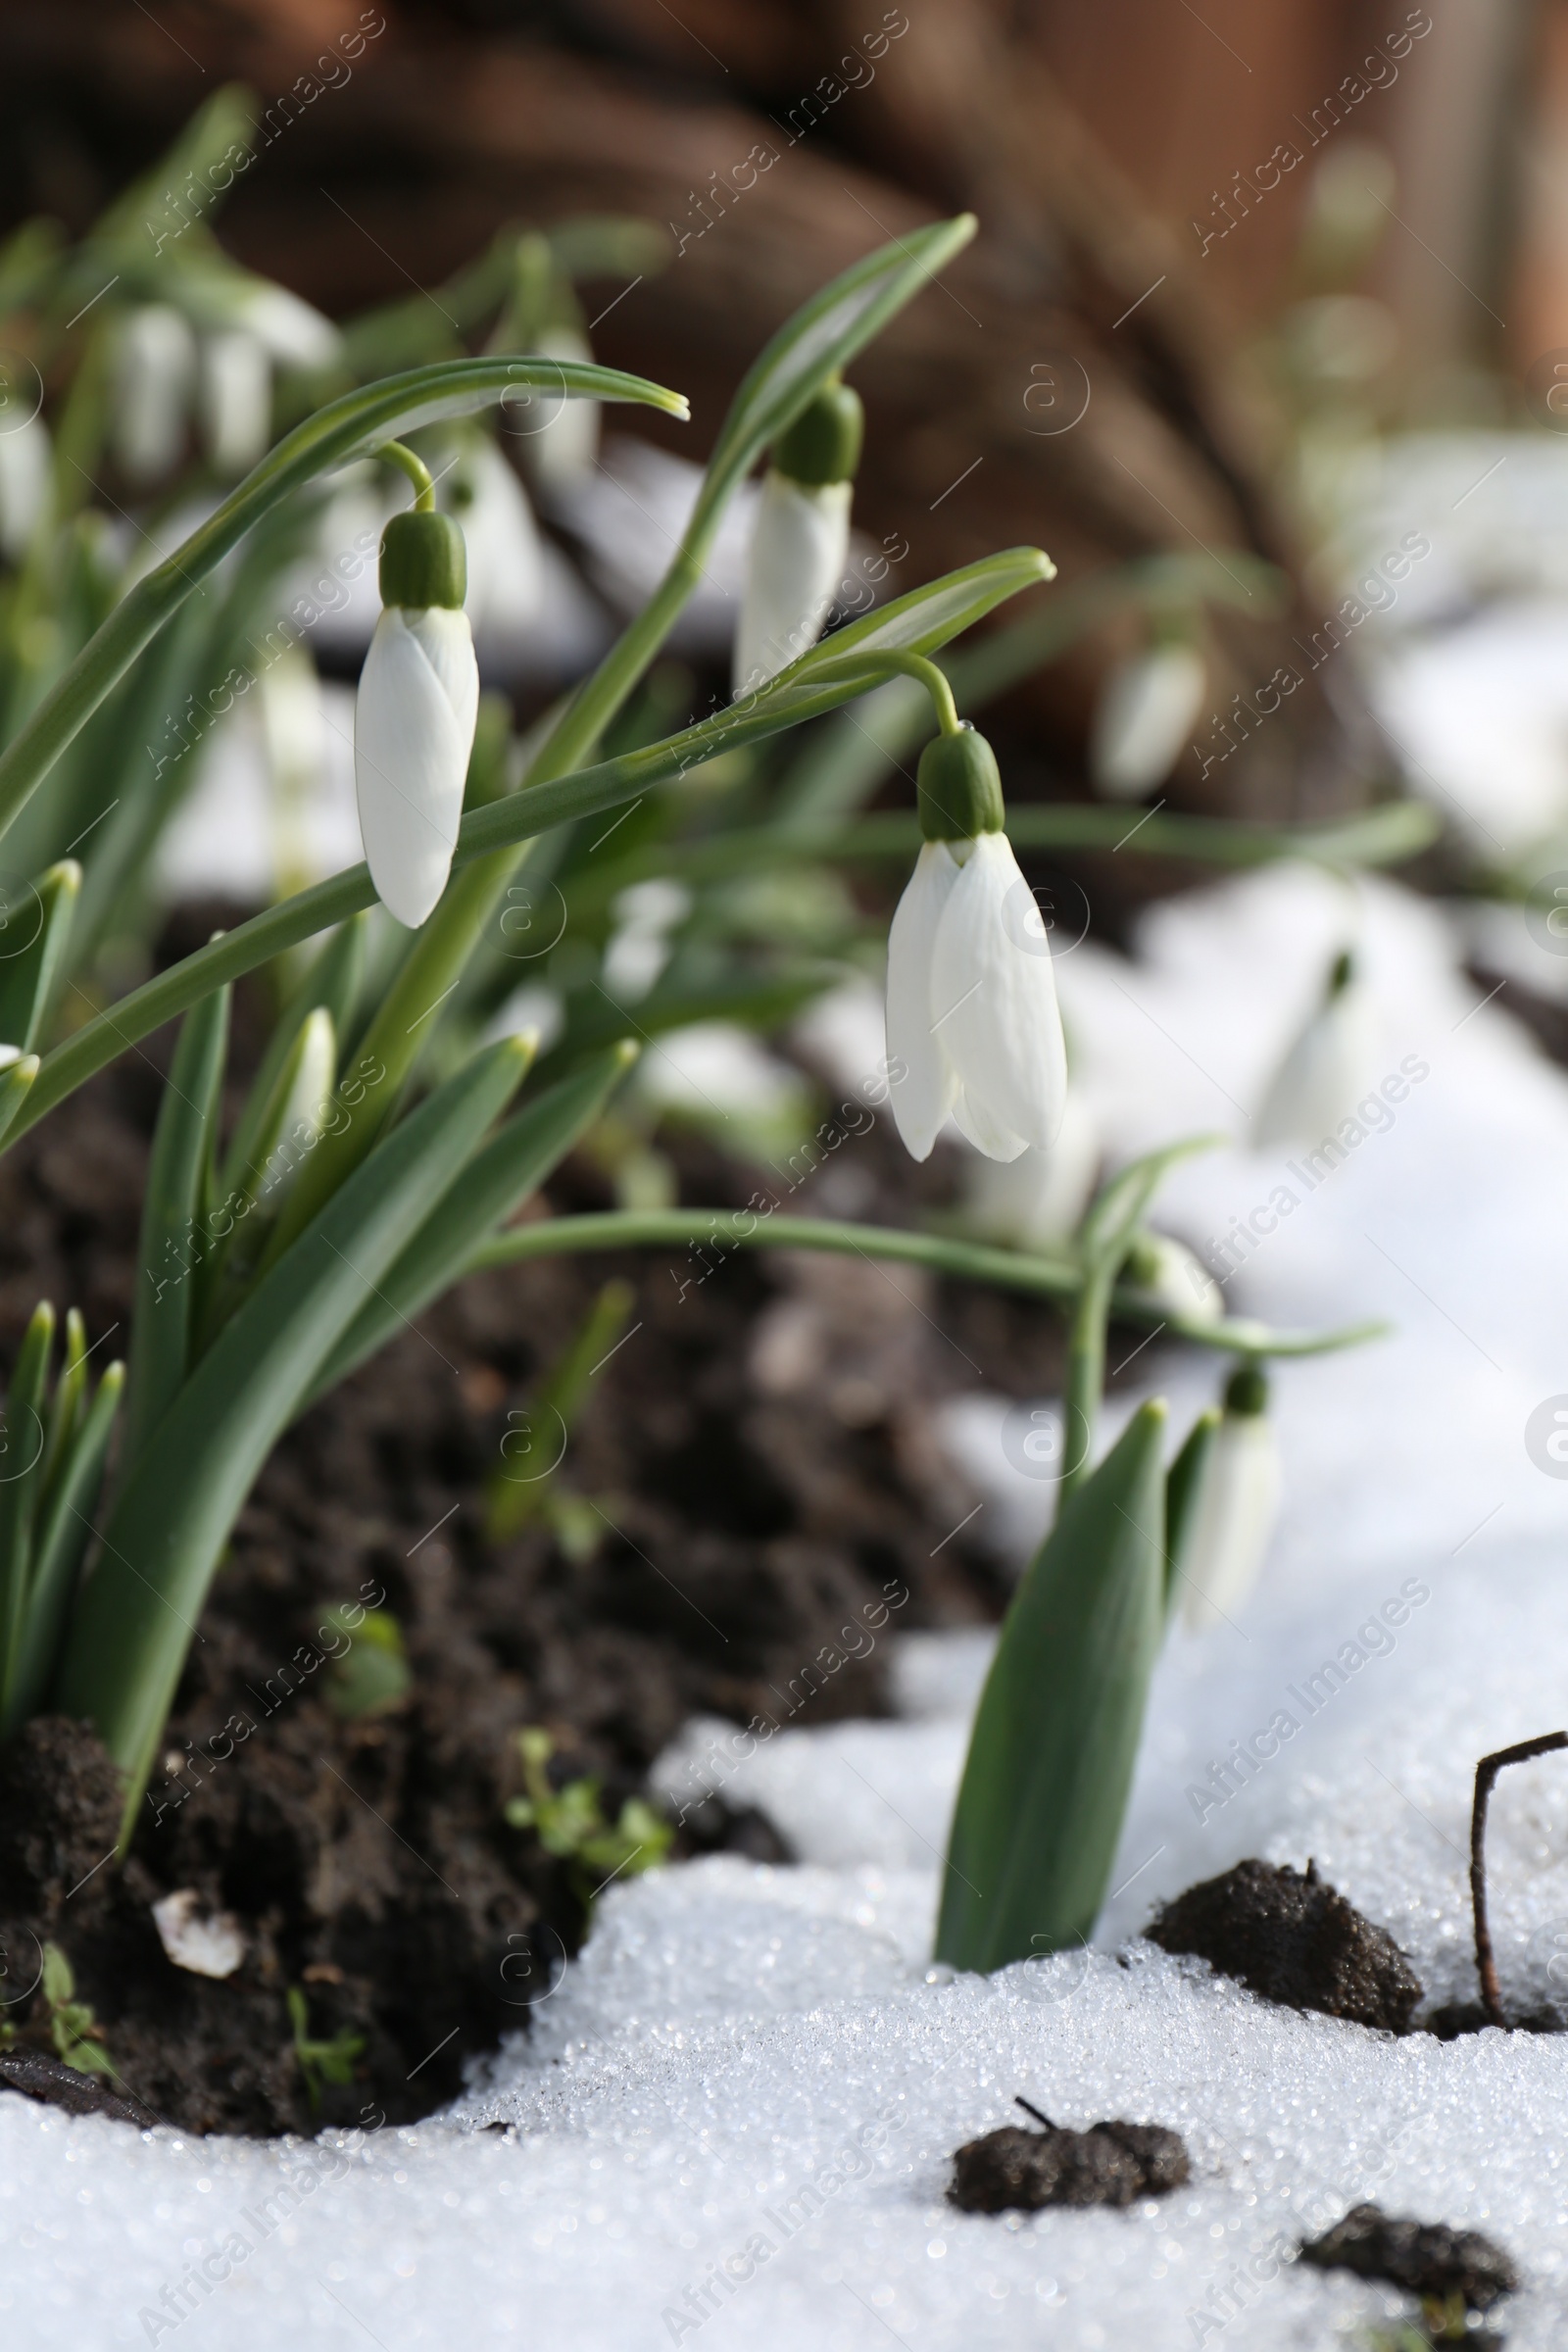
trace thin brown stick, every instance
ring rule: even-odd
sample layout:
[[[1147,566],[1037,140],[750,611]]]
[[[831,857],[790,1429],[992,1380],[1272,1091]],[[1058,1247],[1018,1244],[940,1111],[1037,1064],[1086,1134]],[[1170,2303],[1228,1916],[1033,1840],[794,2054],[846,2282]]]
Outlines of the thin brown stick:
[[[1476,1962],[1484,2008],[1490,2024],[1507,2030],[1488,1921],[1484,1843],[1488,1808],[1493,1787],[1501,1769],[1568,1746],[1568,1732],[1558,1731],[1482,1757],[1477,1764],[1472,1816],[1470,1872],[1474,1919]]]

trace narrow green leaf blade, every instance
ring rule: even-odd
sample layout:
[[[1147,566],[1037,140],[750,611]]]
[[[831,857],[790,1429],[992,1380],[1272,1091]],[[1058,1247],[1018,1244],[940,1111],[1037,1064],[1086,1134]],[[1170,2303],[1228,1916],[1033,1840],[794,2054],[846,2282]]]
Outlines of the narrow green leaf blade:
[[[1200,1480],[1222,1418],[1218,1408],[1210,1406],[1200,1414],[1169,1471],[1166,1482],[1166,1610],[1174,1607],[1182,1575],[1184,1553]]]
[[[41,1707],[59,1655],[75,1582],[91,1536],[95,1508],[125,1376],[125,1366],[118,1361],[107,1367],[92,1403],[65,1458],[53,1492],[47,1498],[33,1546],[16,1671],[9,1692],[0,1736],[8,1736]]]
[[[6,905],[0,924],[0,1041],[30,1053],[43,1028],[73,925],[81,887],[82,869],[74,859],[64,859],[41,874],[15,906]]]
[[[227,1044],[230,992],[223,988],[191,1009],[182,1027],[161,1107],[148,1173],[138,1247],[138,1277],[129,1358],[126,1461],[134,1461],[184,1382],[189,1366],[198,1271],[203,1254],[198,1237],[214,1145],[216,1120]]]
[[[20,1348],[6,1396],[0,1456],[0,1716],[4,1711],[17,1673],[31,1559],[32,1523],[43,1475],[49,1364],[55,1336],[55,1313],[49,1302],[40,1302],[31,1316]]]
[[[1168,1168],[1188,1156],[1218,1148],[1226,1139],[1218,1134],[1185,1139],[1139,1158],[1109,1180],[1090,1207],[1079,1235],[1078,1250],[1085,1264],[1095,1271],[1118,1267],[1131,1245],[1147,1207]]]
[[[527,1102],[483,1148],[430,1210],[419,1231],[390,1269],[321,1368],[312,1396],[326,1393],[468,1270],[468,1260],[485,1236],[544,1182],[590,1125],[636,1057],[637,1047],[621,1042]]]
[[[1070,1498],[1013,1597],[977,1714],[954,1821],[943,1889],[936,1957],[956,1967],[986,1971],[1085,1941],[1095,1926],[1117,1845],[1139,1744],[1148,1690],[1164,1623],[1163,1403],[1142,1406],[1114,1449]]]

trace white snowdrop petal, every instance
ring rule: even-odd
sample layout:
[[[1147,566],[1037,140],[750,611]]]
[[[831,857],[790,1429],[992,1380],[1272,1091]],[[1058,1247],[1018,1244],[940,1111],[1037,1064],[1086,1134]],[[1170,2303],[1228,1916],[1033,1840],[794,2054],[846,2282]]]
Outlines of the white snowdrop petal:
[[[35,415],[7,430],[0,426],[0,554],[13,563],[26,550],[48,501],[51,469],[51,445],[48,429]]]
[[[595,400],[562,396],[559,400],[548,385],[536,395],[544,421],[538,431],[527,435],[526,452],[534,480],[542,491],[553,494],[570,489],[592,472],[598,456],[601,427],[601,404]],[[593,352],[584,335],[569,326],[548,328],[536,341],[537,352],[556,360],[581,364],[591,362]]]
[[[240,320],[279,365],[312,368],[328,367],[339,355],[343,342],[338,328],[324,315],[283,287],[270,284],[257,288],[243,303]]]
[[[848,551],[853,483],[807,486],[771,469],[764,480],[754,532],[734,650],[733,691],[738,695],[764,683],[816,643],[844,573]]]
[[[938,924],[958,878],[958,868],[945,843],[925,843],[893,918],[888,942],[886,1040],[890,1078],[890,1103],[901,1138],[914,1158],[925,1160],[956,1099],[958,1082],[933,1024],[931,991],[933,954]]]
[[[1318,1145],[1331,1136],[1377,1081],[1379,1026],[1374,1001],[1362,982],[1353,979],[1315,1012],[1285,1054],[1253,1123],[1250,1142],[1258,1150],[1285,1144]]]
[[[1030,1149],[1027,1141],[997,1120],[984,1100],[972,1097],[960,1084],[951,1110],[952,1119],[966,1142],[992,1161],[1009,1165]]]
[[[987,832],[974,842],[941,915],[932,957],[932,1003],[944,1054],[957,1071],[972,1132],[1046,1148],[1054,1141],[1061,1120],[1066,1089],[1065,1049],[1049,948],[1035,906],[1004,835]],[[1013,1157],[1010,1148],[996,1156]]]
[[[255,465],[268,448],[271,418],[270,362],[264,346],[255,335],[241,327],[207,336],[201,348],[200,404],[203,433],[211,463],[224,475],[242,474]]]
[[[196,364],[196,346],[193,331],[182,314],[167,304],[149,304],[132,311],[122,326],[117,357],[113,439],[117,461],[127,479],[138,485],[157,479],[169,471],[180,452],[184,437],[187,410]]]
[[[1224,1414],[1203,1470],[1181,1564],[1183,1617],[1190,1631],[1205,1631],[1227,1619],[1251,1589],[1266,1553],[1279,1509],[1281,1480],[1275,1432],[1266,1414]]]
[[[1075,1230],[1092,1197],[1102,1152],[1100,1127],[1080,1089],[1069,1085],[1059,1135],[1048,1152],[1030,1146],[1010,1162],[1001,1163],[988,1154],[968,1159],[963,1171],[966,1217],[978,1233],[1004,1243],[1048,1251],[1059,1250]]]
[[[1206,683],[1206,665],[1196,647],[1170,645],[1148,650],[1117,665],[1106,677],[1096,712],[1090,747],[1091,775],[1102,798],[1136,798],[1165,779],[1188,744],[1202,706]]]
[[[445,887],[458,827],[477,707],[478,680],[465,614],[436,611],[409,614],[392,608],[382,612],[363,669],[356,708],[355,740],[356,786],[362,835],[372,880],[388,910],[412,929],[425,921]]]

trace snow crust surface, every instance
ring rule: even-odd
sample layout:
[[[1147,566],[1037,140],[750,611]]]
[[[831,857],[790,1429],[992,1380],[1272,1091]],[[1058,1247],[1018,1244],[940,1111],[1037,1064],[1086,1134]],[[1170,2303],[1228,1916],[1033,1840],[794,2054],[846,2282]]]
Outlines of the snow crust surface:
[[[1568,2341],[1568,2036],[1392,2037],[1272,2007],[1137,1939],[1154,1902],[1252,1852],[1318,1868],[1407,1948],[1434,2003],[1473,1992],[1465,1873],[1470,1779],[1478,1753],[1568,1721],[1568,1484],[1546,1442],[1568,1397],[1561,1198],[1568,1149],[1568,1083],[1462,975],[1448,919],[1393,888],[1278,869],[1155,910],[1129,961],[1085,945],[1060,963],[1079,1070],[1113,1156],[1202,1128],[1231,1137],[1162,1195],[1163,1221],[1205,1255],[1285,1188],[1298,1196],[1226,1279],[1232,1308],[1297,1327],[1387,1316],[1395,1334],[1371,1348],[1280,1367],[1276,1395],[1288,1504],[1259,1588],[1214,1635],[1174,1638],[1159,1669],[1112,1895],[1093,1949],[957,1980],[928,1962],[943,1837],[990,1637],[878,1636],[891,1646],[901,1720],[781,1731],[739,1753],[731,1725],[692,1725],[658,1769],[678,1803],[711,1787],[773,1817],[801,1861],[784,1868],[716,1857],[610,1890],[587,1947],[489,2074],[444,2118],[279,2149],[147,2133],[0,2096],[0,2325],[25,2347],[365,2345],[760,2346],[970,2352],[1029,2346],[1314,2352],[1356,2344],[1400,2302],[1378,2286],[1294,2265],[1291,2251],[1356,2202],[1486,2230],[1512,2252],[1526,2282],[1504,2322],[1516,2352]],[[1194,2157],[1189,2186],[1123,2212],[964,2216],[944,2202],[952,2149],[1005,2121],[1015,2092],[1077,2127],[1115,2114],[1181,2130]],[[1249,1151],[1248,1120],[1348,932],[1355,935],[1382,1026],[1380,1072],[1426,1065],[1401,1102],[1309,1188],[1299,1152]],[[1505,1997],[1517,2013],[1568,1995],[1568,1772],[1551,1757],[1504,1776],[1493,1807],[1494,1922]],[[975,1397],[946,1425],[999,1554],[1019,1564],[1051,1516],[1052,1493],[1011,1465],[1001,1404]],[[1174,1436],[1212,1394],[1221,1365],[1152,1343],[1127,1367],[1107,1428],[1143,1395],[1170,1396]],[[1283,1712],[1296,1722],[1271,1758],[1236,1748]]]

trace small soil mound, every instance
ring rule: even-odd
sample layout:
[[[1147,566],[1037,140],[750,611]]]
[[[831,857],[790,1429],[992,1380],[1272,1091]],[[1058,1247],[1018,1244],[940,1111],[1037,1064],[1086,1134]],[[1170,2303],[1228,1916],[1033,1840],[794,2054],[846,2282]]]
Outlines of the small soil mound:
[[[1518,2275],[1508,2256],[1483,2233],[1386,2215],[1376,2204],[1354,2206],[1340,2223],[1323,2235],[1300,2246],[1300,2259],[1318,2267],[1347,2269],[1364,2278],[1383,2279],[1432,2302],[1446,2304],[1457,2297],[1468,2311],[1485,2312],[1519,2285]]]
[[[1146,1934],[1169,1952],[1199,1956],[1266,1999],[1403,2035],[1424,1990],[1396,1943],[1320,1878],[1310,1860],[1304,1873],[1248,1858],[1216,1878],[1191,1887],[1158,1913]]]
[[[1181,2135],[1160,2127],[1106,2120],[1081,2132],[1047,2124],[1041,2132],[1005,2126],[956,2149],[949,2200],[964,2211],[995,2213],[1011,2209],[1030,2211],[1053,2205],[1126,2207],[1145,2195],[1163,2193],[1189,2180],[1189,2158]]]

